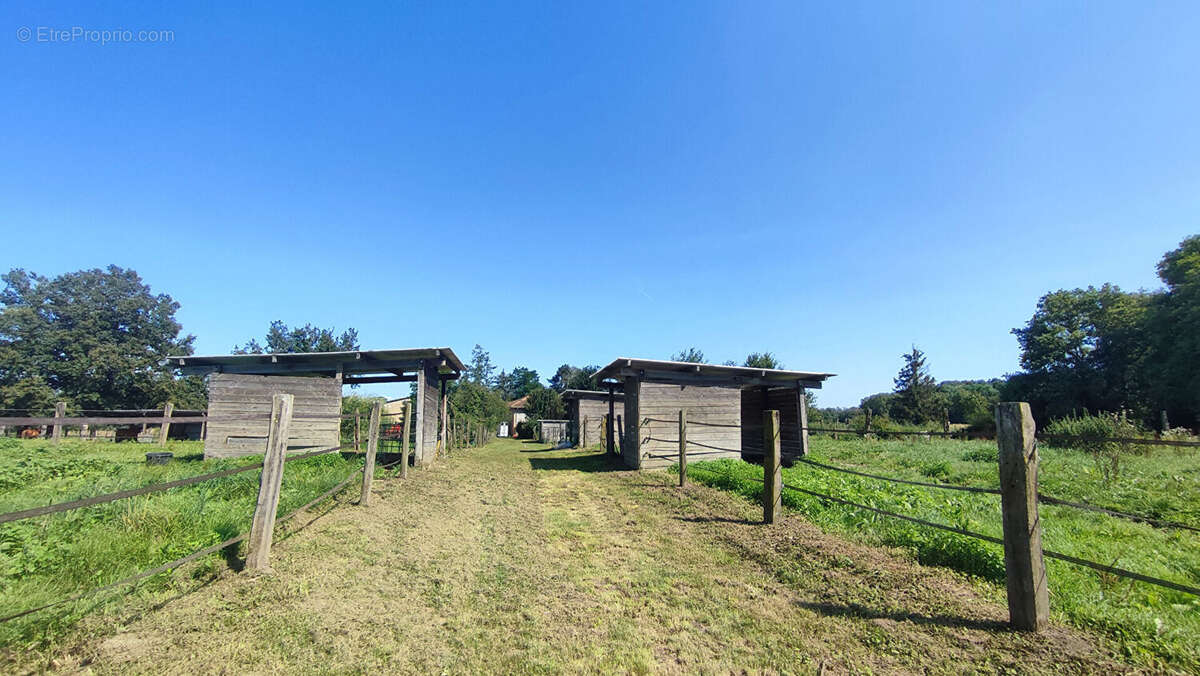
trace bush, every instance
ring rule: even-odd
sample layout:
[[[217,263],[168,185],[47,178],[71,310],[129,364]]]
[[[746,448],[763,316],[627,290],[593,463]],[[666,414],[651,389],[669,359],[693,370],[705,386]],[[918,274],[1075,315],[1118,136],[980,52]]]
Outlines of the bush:
[[[1132,444],[1109,441],[1114,438],[1133,438],[1141,435],[1141,430],[1133,423],[1116,414],[1086,414],[1074,415],[1052,421],[1045,429],[1046,435],[1066,437],[1061,439],[1052,439],[1053,445],[1084,452],[1092,456],[1097,468],[1105,482],[1110,482],[1119,476],[1122,456],[1133,452]],[[1147,445],[1144,449],[1148,453]]]

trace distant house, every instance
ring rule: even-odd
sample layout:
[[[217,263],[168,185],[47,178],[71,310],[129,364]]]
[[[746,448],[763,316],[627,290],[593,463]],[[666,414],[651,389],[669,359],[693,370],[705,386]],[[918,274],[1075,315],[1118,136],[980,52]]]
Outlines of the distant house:
[[[517,431],[517,425],[528,419],[528,405],[529,395],[528,395],[507,403],[510,411],[509,429],[512,435],[516,437]]]

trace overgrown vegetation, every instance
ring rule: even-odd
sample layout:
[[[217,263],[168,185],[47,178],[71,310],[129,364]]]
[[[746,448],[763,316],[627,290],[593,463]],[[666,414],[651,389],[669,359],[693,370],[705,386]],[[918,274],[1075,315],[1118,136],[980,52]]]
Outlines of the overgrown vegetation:
[[[258,492],[259,472],[247,472],[168,491],[0,525],[0,605],[4,615],[48,603],[104,585],[247,532]],[[94,442],[65,442],[59,446],[36,440],[0,439],[0,513],[94,496],[254,463],[262,456],[203,461],[201,442],[171,442],[167,448],[176,458],[165,466],[146,465],[143,445]],[[70,603],[0,624],[0,646],[13,650],[39,647],[56,640],[84,615],[119,607],[125,589]],[[335,453],[286,464],[278,513],[288,513],[344,479],[361,461]],[[151,592],[186,582],[175,573],[165,573],[138,584],[134,593]],[[215,554],[190,570],[192,577],[202,577],[227,563]],[[239,552],[225,552],[229,560],[236,560]]]
[[[1200,670],[1200,598],[1107,575],[1048,559],[1052,613],[1079,626],[1099,629],[1112,638],[1124,654],[1156,667]],[[1086,502],[1150,517],[1200,526],[1200,455],[1167,448],[1122,456],[1120,473],[1108,474],[1088,452],[1042,444],[1040,491],[1063,499]],[[1195,586],[1200,585],[1200,540],[1194,532],[1168,530],[1066,507],[1041,506],[1045,548]],[[842,440],[813,436],[811,457],[821,462],[899,478],[995,488],[998,478],[995,442]],[[824,529],[908,550],[924,564],[949,566],[993,583],[999,595],[1004,582],[1003,549],[997,545],[909,523],[785,490],[785,505],[800,512]],[[1002,534],[998,497],[899,485],[798,464],[783,471],[785,483],[882,509],[998,537]],[[689,477],[759,500],[761,493],[762,468],[735,460],[689,463]]]

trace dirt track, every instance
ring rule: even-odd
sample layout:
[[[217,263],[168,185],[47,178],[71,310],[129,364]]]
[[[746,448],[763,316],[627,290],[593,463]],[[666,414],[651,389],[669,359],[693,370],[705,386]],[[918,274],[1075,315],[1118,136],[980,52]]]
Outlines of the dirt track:
[[[1003,608],[965,581],[945,571],[922,568],[896,552],[861,546],[822,533],[797,516],[769,528],[756,523],[762,512],[742,499],[703,486],[674,487],[674,474],[612,471],[602,457],[501,440],[411,473],[409,480],[378,479],[371,508],[351,504],[356,495],[348,490],[340,505],[275,543],[272,575],[257,577],[229,572],[211,584],[135,615],[127,625],[80,644],[50,663],[63,671],[204,673],[211,672],[633,672],[954,673],[1122,671],[1092,637],[1061,627],[1039,637],[1008,632]]]

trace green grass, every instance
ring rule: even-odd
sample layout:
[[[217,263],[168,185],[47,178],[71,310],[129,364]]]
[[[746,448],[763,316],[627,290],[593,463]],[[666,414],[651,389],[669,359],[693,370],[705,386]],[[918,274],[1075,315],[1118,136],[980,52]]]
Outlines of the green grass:
[[[0,615],[35,607],[118,580],[248,531],[257,494],[259,471],[248,472],[162,492],[0,525]],[[77,441],[54,446],[42,440],[0,439],[0,513],[109,493],[258,462],[262,456],[204,461],[201,442],[171,442],[167,449],[176,455],[171,464],[146,466],[144,452],[161,449],[143,444]],[[6,649],[33,648],[52,641],[89,613],[118,607],[124,589],[70,603],[0,624],[0,645]],[[278,514],[285,514],[335,485],[360,463],[356,458],[332,454],[286,464]],[[139,584],[137,593],[156,593],[186,581],[166,572]],[[194,578],[203,577],[225,564],[218,553],[189,570]],[[232,562],[238,552],[225,552]]]
[[[1188,594],[1107,576],[1064,562],[1048,560],[1052,614],[1075,625],[1095,629],[1111,637],[1126,656],[1154,666],[1200,670],[1200,600]],[[1043,494],[1200,526],[1200,454],[1164,448],[1122,458],[1121,473],[1108,481],[1092,457],[1080,452],[1041,446],[1040,489]],[[1200,587],[1200,538],[1193,532],[1163,529],[1066,507],[1041,506],[1044,548],[1190,585]],[[995,442],[841,440],[813,437],[811,458],[831,464],[898,478],[963,485],[995,487],[998,483]],[[1003,550],[1000,546],[820,500],[794,491],[784,490],[784,503],[825,529],[908,550],[922,563],[952,567],[993,584],[999,593],[1004,582]],[[785,483],[867,505],[997,537],[1001,536],[1000,497],[898,485],[799,464],[783,471]],[[757,499],[761,496],[761,467],[735,460],[689,463],[689,477]]]

